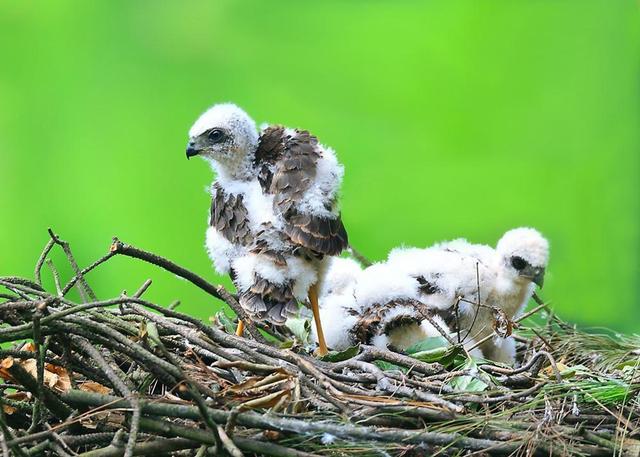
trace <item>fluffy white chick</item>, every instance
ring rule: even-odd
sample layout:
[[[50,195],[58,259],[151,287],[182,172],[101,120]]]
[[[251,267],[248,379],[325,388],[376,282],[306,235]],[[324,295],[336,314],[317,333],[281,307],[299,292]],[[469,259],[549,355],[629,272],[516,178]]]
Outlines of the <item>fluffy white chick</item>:
[[[453,333],[436,308],[425,306],[421,302],[423,294],[422,285],[413,275],[389,262],[374,264],[364,270],[359,279],[355,289],[355,296],[359,313],[357,322],[351,331],[351,340],[372,345],[380,348],[398,350],[402,351],[427,338],[443,336],[443,333],[451,338]],[[402,250],[408,256],[412,256],[420,250]]]
[[[239,302],[251,318],[283,324],[288,316],[297,313],[298,303],[309,298],[318,329],[320,354],[326,353],[318,312],[318,288],[327,258],[338,254],[349,244],[338,207],[338,191],[343,177],[343,168],[330,148],[324,147],[307,131],[271,125],[258,133],[255,123],[243,110],[232,104],[227,103],[213,106],[199,117],[189,131],[189,141],[186,151],[187,158],[198,155],[209,161],[217,176],[211,188],[212,200],[206,246],[219,273],[229,273],[238,289]],[[242,322],[237,333],[242,334]]]
[[[495,284],[487,299],[487,304],[499,308],[509,320],[521,314],[532,296],[536,286],[542,287],[549,258],[549,242],[537,229],[523,227],[510,230],[503,235],[497,244],[492,266],[496,273],[496,279]],[[515,361],[515,342],[511,336],[505,339],[496,337],[481,346],[486,357],[501,362],[511,364]],[[489,334],[488,323],[482,329],[483,336]]]
[[[390,254],[388,262],[394,271],[402,271],[416,280],[420,289],[419,301],[433,309],[439,309],[446,323],[456,332],[466,345],[473,340],[479,340],[493,333],[496,320],[495,309],[499,310],[508,320],[515,318],[529,300],[536,284],[541,286],[548,261],[548,242],[538,231],[528,228],[518,228],[505,233],[495,249],[482,245],[475,245],[461,239],[437,244],[432,248],[395,250]],[[481,345],[483,356],[499,362],[513,363],[515,359],[515,345],[513,339],[496,337]]]
[[[488,285],[492,282],[493,274],[491,270],[476,259],[450,250],[436,247],[428,249],[408,248],[397,248],[391,251],[384,268],[392,275],[393,280],[402,284],[403,292],[398,294],[396,285],[392,288],[383,301],[387,302],[386,308],[393,304],[393,310],[387,313],[386,319],[394,323],[386,323],[386,329],[375,340],[402,349],[429,337],[442,336],[443,332],[453,341],[458,342],[457,321],[464,314],[472,315],[474,308],[470,302],[484,301],[488,294]],[[468,349],[475,344],[475,339],[470,336],[460,340]],[[451,313],[451,307],[457,303],[457,313]],[[479,350],[474,350],[472,355],[483,356]],[[427,313],[431,320],[425,318]],[[467,301],[459,300],[465,297]]]
[[[404,350],[426,338],[442,336],[442,331],[450,338],[456,337],[437,310],[431,309],[419,302],[422,296],[421,285],[413,275],[386,262],[375,264],[363,270],[355,261],[347,259],[334,259],[329,268],[321,296],[322,300],[321,315],[323,322],[327,322],[327,342],[332,349],[342,350],[357,343],[370,344],[383,349]],[[415,255],[421,251],[417,249],[402,251],[406,254]],[[481,352],[477,349],[474,354],[481,357]],[[469,338],[468,345],[474,344]]]

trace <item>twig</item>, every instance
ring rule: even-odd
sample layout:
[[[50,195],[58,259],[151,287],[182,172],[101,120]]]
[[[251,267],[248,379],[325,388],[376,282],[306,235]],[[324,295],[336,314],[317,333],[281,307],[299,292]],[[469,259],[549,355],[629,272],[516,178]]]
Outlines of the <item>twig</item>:
[[[133,450],[134,455],[160,455],[176,451],[188,449],[194,449],[199,447],[201,444],[187,439],[177,438],[175,439],[160,439],[142,443],[137,443]],[[83,453],[79,457],[119,457],[124,455],[124,449],[111,446],[108,447]]]
[[[128,440],[125,448],[124,457],[132,457],[135,448],[141,415],[139,402],[137,397],[116,373],[99,352],[90,342],[85,339],[80,337],[72,336],[71,339],[73,343],[82,349],[82,351],[91,357],[109,379],[116,391],[128,399],[132,406],[133,414],[132,414]]]
[[[547,306],[543,303],[535,308],[519,317],[512,322],[518,323],[526,319],[532,315],[536,313]],[[477,341],[474,345],[467,349],[469,352],[476,348],[480,346],[491,339],[497,335],[493,332]]]
[[[366,257],[357,250],[351,245],[349,245],[348,250],[348,251],[364,268],[371,266],[373,263]]]
[[[66,285],[62,289],[62,295],[65,296],[81,277],[82,279],[86,274],[116,255],[112,252],[108,252],[107,254],[101,257],[88,266],[81,270],[79,275],[72,277]]]
[[[369,361],[382,360],[397,365],[409,368],[416,372],[431,375],[442,372],[444,368],[440,364],[434,363],[426,363],[404,355],[380,349],[374,346],[363,345],[361,346],[362,352],[357,358],[360,360]]]
[[[71,266],[80,283],[79,292],[84,302],[93,301],[97,301],[96,295],[86,281],[76,260],[72,253],[69,243],[67,241],[61,240],[49,227],[48,231],[50,236],[54,243],[60,245],[66,255]]]
[[[53,239],[50,238],[47,242],[45,246],[36,263],[34,274],[35,279],[37,284],[42,285],[41,274],[41,270],[44,263],[49,253],[55,244]]]
[[[160,267],[174,274],[187,280],[214,297],[223,301],[231,307],[234,311],[245,323],[246,327],[249,332],[255,339],[265,341],[255,327],[251,323],[250,319],[234,297],[225,290],[221,285],[215,286],[200,276],[180,266],[169,260],[157,255],[121,242],[119,239],[114,237],[112,244],[110,248],[110,252],[138,259]]]
[[[63,296],[62,290],[59,273],[52,260],[50,259],[46,259],[46,263],[48,267],[51,271],[58,296]]]

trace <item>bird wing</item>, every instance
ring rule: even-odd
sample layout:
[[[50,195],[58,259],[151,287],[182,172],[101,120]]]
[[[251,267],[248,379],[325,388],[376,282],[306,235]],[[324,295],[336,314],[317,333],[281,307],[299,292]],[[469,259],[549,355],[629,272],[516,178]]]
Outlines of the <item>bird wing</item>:
[[[293,294],[290,282],[279,285],[260,277],[256,274],[254,282],[248,290],[239,293],[239,303],[252,318],[259,321],[265,320],[273,323],[277,325],[283,325],[288,317],[295,315],[298,310],[298,304]]]
[[[212,199],[209,224],[222,234],[230,243],[248,246],[251,242],[252,237],[249,223],[248,212],[243,200],[243,194],[227,194],[218,183],[215,183],[212,190]]]
[[[348,237],[340,216],[334,213],[337,201],[335,193],[327,192],[322,189],[311,189],[316,183],[319,162],[326,160],[323,149],[318,143],[317,138],[307,131],[289,130],[279,126],[267,128],[262,134],[259,147],[256,153],[256,160],[259,164],[259,179],[264,190],[274,196],[273,205],[284,221],[284,231],[294,244],[311,250],[319,254],[336,255],[348,246]],[[335,180],[340,180],[340,176],[335,176]]]

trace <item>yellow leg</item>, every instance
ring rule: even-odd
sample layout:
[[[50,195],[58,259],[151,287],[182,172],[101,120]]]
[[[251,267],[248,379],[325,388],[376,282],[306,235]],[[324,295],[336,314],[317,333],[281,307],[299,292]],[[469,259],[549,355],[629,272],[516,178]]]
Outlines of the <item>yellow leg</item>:
[[[324,336],[320,319],[319,311],[318,294],[318,288],[317,284],[310,287],[308,294],[309,300],[311,304],[312,311],[317,332],[318,340],[319,347],[317,353],[320,357],[326,355],[328,351]]]
[[[244,331],[244,323],[241,319],[240,321],[239,319],[236,331],[236,335],[238,336],[242,336]]]

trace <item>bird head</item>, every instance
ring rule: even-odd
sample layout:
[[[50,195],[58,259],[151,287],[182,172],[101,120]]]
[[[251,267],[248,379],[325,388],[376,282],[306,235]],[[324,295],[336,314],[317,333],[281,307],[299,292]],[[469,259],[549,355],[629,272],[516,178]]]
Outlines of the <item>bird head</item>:
[[[538,231],[532,228],[516,228],[505,233],[498,243],[496,249],[503,267],[507,274],[512,277],[521,281],[532,282],[542,287],[549,256],[549,243]]]
[[[231,167],[246,163],[248,159],[252,159],[258,142],[258,135],[255,123],[243,110],[231,103],[215,104],[201,115],[192,126],[189,132],[189,141],[186,148],[186,154],[187,158],[198,155],[211,162],[217,163],[224,166]]]

